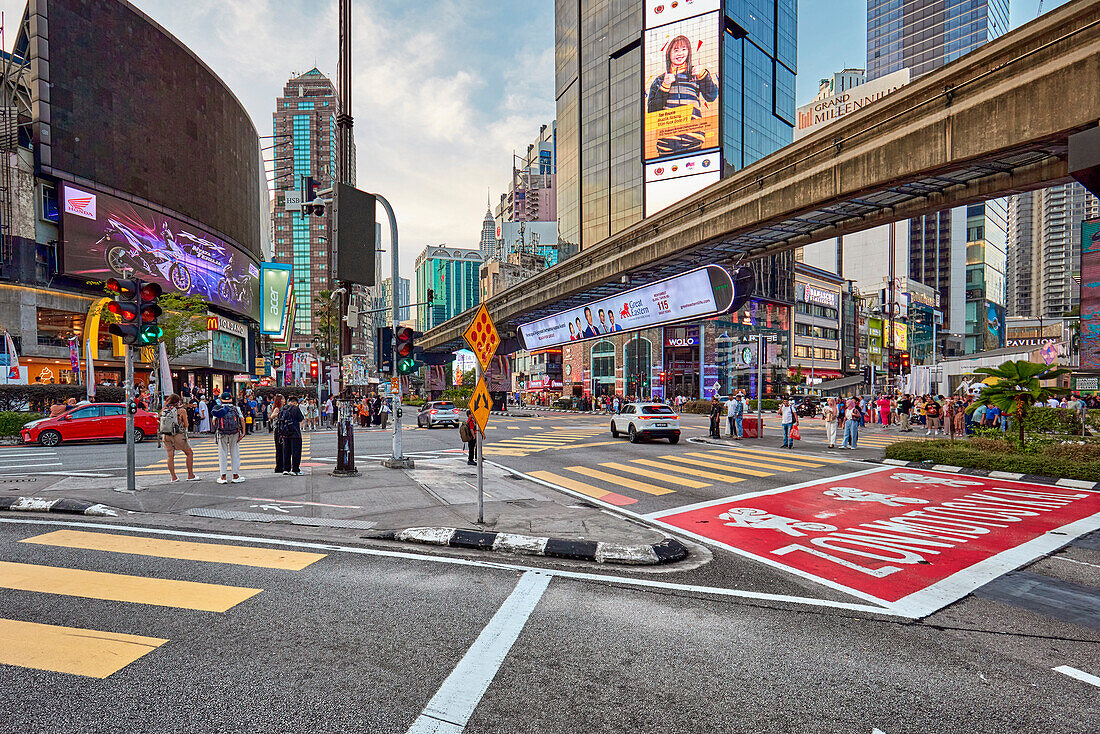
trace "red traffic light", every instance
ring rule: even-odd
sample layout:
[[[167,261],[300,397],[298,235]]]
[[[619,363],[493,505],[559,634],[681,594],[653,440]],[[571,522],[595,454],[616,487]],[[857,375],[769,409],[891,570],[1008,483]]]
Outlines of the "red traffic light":
[[[310,375],[315,378],[318,374],[318,362],[312,361],[310,368]]]
[[[119,297],[132,296],[137,292],[137,282],[133,280],[111,278],[106,281],[105,288],[108,292],[112,293]]]
[[[108,312],[118,317],[121,322],[126,323],[134,321],[137,317],[137,313],[129,304],[125,304],[117,301],[113,301],[107,304],[107,308]]]
[[[396,330],[397,350],[398,357],[407,357],[412,354],[414,337],[415,333],[413,329],[409,327],[401,327]]]
[[[157,298],[163,293],[163,289],[159,284],[152,282],[144,282],[141,287],[140,296],[142,302],[154,301]]]

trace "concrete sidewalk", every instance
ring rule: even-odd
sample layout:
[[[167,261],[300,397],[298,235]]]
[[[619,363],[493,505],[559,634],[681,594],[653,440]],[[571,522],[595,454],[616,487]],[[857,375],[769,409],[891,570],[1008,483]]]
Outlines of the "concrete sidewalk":
[[[632,545],[656,544],[668,537],[659,531],[525,479],[505,469],[486,463],[484,471],[484,524],[477,524],[477,467],[467,466],[464,453],[431,459],[417,458],[415,470],[393,470],[368,461],[358,461],[359,476],[347,478],[330,476],[330,466],[307,469],[302,477],[248,473],[240,484],[216,484],[212,473],[195,482],[166,483],[164,476],[138,476],[138,492],[125,491],[125,477],[32,477],[0,483],[0,497],[17,495],[83,501],[147,514],[147,519],[168,523],[183,516],[244,523],[284,523],[300,526],[374,534],[416,527],[444,527]]]

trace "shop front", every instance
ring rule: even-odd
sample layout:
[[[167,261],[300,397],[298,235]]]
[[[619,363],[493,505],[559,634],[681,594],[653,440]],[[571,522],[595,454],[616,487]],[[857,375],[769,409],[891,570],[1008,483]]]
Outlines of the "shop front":
[[[758,336],[764,335],[763,365],[761,371],[762,397],[773,398],[788,391],[790,358],[791,305],[755,298],[735,313],[708,320],[704,336],[707,359],[708,395],[715,392],[724,395],[740,392],[753,399],[758,393],[757,365],[760,353]]]
[[[665,395],[670,400],[680,396],[690,399],[697,399],[700,395],[700,379],[702,375],[700,355],[700,325],[690,325],[689,326],[667,327],[663,328],[665,377],[663,386]]]

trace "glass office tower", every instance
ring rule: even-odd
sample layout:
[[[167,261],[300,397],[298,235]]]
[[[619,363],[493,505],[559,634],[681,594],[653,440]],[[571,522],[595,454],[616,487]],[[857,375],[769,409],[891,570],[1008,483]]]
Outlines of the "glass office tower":
[[[557,206],[560,237],[584,250],[789,144],[793,138],[797,36],[797,0],[556,0]],[[618,394],[648,398],[699,397],[736,388],[771,395],[783,389],[788,374],[790,315],[793,304],[793,255],[786,253],[752,262],[758,276],[756,297],[738,313],[689,325],[608,337],[564,348],[564,391],[567,396]],[[758,386],[743,357],[758,332],[769,334],[764,384]]]
[[[556,86],[558,121],[558,216],[560,237],[585,249],[730,173],[748,165],[791,142],[794,122],[797,0],[695,0],[677,3],[655,0],[556,0]]]

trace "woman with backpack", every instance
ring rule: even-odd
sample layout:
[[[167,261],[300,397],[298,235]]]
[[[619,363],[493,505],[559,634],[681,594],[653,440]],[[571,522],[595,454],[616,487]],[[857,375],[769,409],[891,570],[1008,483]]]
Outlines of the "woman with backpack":
[[[159,430],[167,455],[167,465],[172,484],[180,481],[176,474],[175,467],[175,453],[178,449],[184,453],[188,476],[187,481],[199,481],[194,472],[193,451],[189,444],[187,433],[189,426],[187,410],[181,406],[181,399],[179,395],[173,394],[167,397],[159,418]]]
[[[280,409],[277,430],[283,437],[281,446],[283,475],[301,476],[300,466],[302,447],[302,438],[301,423],[305,419],[299,407],[299,399],[291,394],[287,404]]]
[[[220,476],[216,481],[221,485],[230,481],[234,483],[244,482],[244,478],[239,475],[240,465],[239,440],[244,437],[245,427],[244,414],[239,406],[234,402],[231,394],[227,391],[221,395],[217,406],[212,412],[215,436],[218,452]],[[233,475],[232,480],[227,480],[227,471],[231,462]]]

